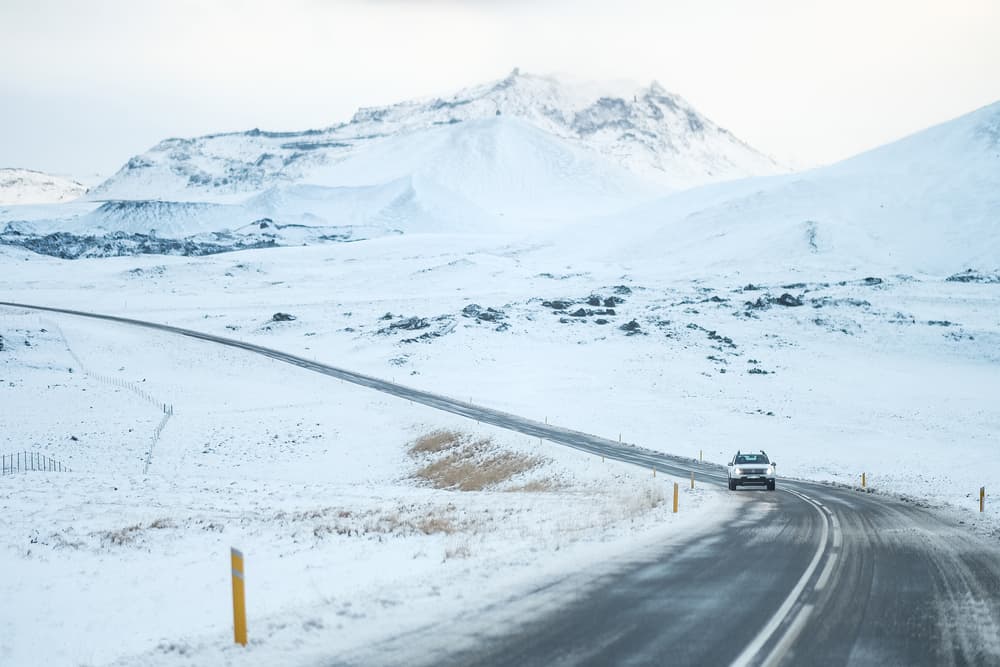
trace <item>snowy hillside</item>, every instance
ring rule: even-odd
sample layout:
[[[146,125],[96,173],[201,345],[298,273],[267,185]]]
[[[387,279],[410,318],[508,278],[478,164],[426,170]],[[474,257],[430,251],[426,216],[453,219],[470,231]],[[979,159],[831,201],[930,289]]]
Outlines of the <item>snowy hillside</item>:
[[[665,260],[681,269],[713,270],[763,267],[799,270],[832,268],[918,272],[946,275],[969,268],[994,271],[1000,263],[1000,102],[831,166],[794,175],[716,185],[675,195],[625,216],[637,234],[625,237],[609,252],[634,259]],[[600,235],[607,224],[602,222],[593,232]]]
[[[0,168],[0,205],[43,204],[72,201],[86,192],[85,186],[73,180],[32,170],[16,168]]]
[[[337,186],[343,183],[316,180],[316,171],[355,155],[382,140],[432,128],[502,116],[518,118],[543,131],[605,157],[659,186],[677,189],[717,181],[779,172],[776,164],[703,116],[678,96],[668,93],[658,84],[627,90],[567,84],[556,79],[522,74],[517,69],[506,79],[463,90],[445,98],[410,101],[386,107],[360,109],[350,122],[323,129],[298,132],[266,132],[256,129],[243,133],[212,135],[198,138],[165,140],[144,154],[132,158],[119,172],[95,189],[92,196],[103,199],[135,199],[139,198],[212,199],[259,191],[274,185],[301,182]]]

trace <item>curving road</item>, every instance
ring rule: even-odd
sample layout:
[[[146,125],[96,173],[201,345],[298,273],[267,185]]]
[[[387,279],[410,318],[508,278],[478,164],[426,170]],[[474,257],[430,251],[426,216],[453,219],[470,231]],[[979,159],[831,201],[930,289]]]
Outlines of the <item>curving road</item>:
[[[539,614],[529,596],[496,604],[473,622],[442,632],[399,637],[375,647],[375,653],[343,664],[530,665],[1000,665],[1000,546],[919,507],[888,498],[803,481],[779,480],[779,492],[737,490],[742,512],[717,531],[698,536],[683,544],[649,550],[620,563],[613,572],[562,582],[570,592]],[[641,449],[411,388],[245,342],[163,324],[59,308],[0,302],[0,306],[74,315],[147,328],[234,347],[517,432],[686,478],[692,472],[700,482],[725,486],[725,471],[721,467]]]

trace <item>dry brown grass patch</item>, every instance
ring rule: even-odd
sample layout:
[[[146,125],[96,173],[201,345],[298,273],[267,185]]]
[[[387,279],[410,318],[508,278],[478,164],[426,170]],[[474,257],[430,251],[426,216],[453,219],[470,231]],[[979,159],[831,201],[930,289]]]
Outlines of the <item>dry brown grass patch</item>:
[[[542,458],[499,449],[490,439],[482,439],[472,442],[464,441],[459,433],[448,432],[451,437],[449,446],[433,450],[423,449],[419,453],[438,455],[418,469],[414,476],[438,489],[465,491],[480,491],[498,486],[519,475],[526,473],[542,463]],[[416,445],[410,449],[413,456],[419,456]]]
[[[442,429],[433,431],[420,437],[411,445],[410,450],[411,455],[438,453],[458,446],[462,438],[462,434],[455,431]]]

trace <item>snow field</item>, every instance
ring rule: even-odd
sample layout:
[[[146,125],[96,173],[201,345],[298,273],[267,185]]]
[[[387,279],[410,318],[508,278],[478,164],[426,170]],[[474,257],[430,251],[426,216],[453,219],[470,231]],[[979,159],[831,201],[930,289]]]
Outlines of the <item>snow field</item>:
[[[0,662],[7,664],[265,664],[363,651],[373,641],[521,594],[568,570],[587,570],[645,541],[676,539],[732,512],[734,501],[710,489],[684,490],[681,515],[672,515],[665,500],[670,479],[611,462],[474,423],[252,355],[171,336],[68,317],[31,314],[5,309],[1,430],[5,449],[28,440],[53,458],[70,462],[73,473],[25,473],[0,479],[0,511],[6,519],[0,568],[24,574],[0,582],[3,599],[18,601],[0,610],[0,625],[12,629],[0,638]],[[513,452],[543,463],[493,490],[463,493],[420,486],[413,475],[426,461],[407,452],[419,436],[442,428],[493,441],[498,452]],[[144,449],[161,413],[135,394],[67,369],[74,361],[53,328],[42,334],[40,319],[60,327],[73,352],[91,372],[119,376],[174,404],[175,411],[154,451],[148,475],[142,475]],[[251,647],[245,653],[231,647],[228,547],[237,546],[246,553]],[[543,492],[513,491],[526,486]]]
[[[781,474],[858,485],[862,471],[879,491],[929,499],[962,509],[963,520],[979,521],[975,493],[1000,475],[990,451],[1000,429],[996,405],[1000,335],[996,284],[948,282],[941,276],[876,276],[852,271],[786,274],[779,269],[736,270],[712,279],[693,279],[654,263],[567,262],[550,246],[507,237],[411,236],[335,246],[272,250],[197,258],[126,258],[71,264],[35,257],[19,266],[40,302],[79,306],[77,284],[93,286],[84,293],[88,308],[151,319],[248,340],[392,380],[556,424],[668,452],[725,463],[736,449],[765,449],[778,461]],[[616,285],[632,286],[607,326],[568,315],[591,293],[612,296]],[[471,304],[503,310],[504,320],[485,323],[461,314]],[[427,328],[410,331],[388,329],[408,316],[428,319]],[[575,301],[561,316],[541,302],[564,297]],[[798,308],[770,303],[785,292],[804,301]],[[628,337],[618,327],[635,318],[643,334]],[[289,323],[269,321],[278,310],[298,317]],[[427,333],[441,335],[412,343],[401,342]],[[745,305],[765,300],[763,310]]]

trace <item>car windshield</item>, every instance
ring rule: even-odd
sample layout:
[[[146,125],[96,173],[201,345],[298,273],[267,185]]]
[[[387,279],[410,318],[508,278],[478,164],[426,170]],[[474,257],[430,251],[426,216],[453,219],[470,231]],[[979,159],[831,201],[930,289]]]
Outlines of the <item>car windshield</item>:
[[[768,464],[769,462],[767,456],[762,454],[747,454],[743,455],[737,455],[735,462],[737,464]]]

